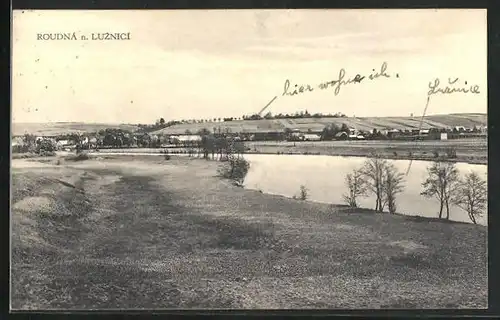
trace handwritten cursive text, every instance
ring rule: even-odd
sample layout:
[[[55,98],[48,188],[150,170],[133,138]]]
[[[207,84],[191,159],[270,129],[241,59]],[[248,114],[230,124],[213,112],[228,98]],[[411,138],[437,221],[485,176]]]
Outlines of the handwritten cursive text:
[[[336,79],[320,83],[316,86],[312,86],[308,84],[301,85],[297,84],[291,86],[290,80],[287,79],[284,84],[284,88],[282,96],[293,96],[301,94],[307,92],[311,92],[316,89],[323,90],[330,88],[334,88],[334,93],[336,97],[339,94],[342,87],[351,84],[361,83],[365,79],[369,80],[373,80],[377,79],[381,77],[389,78],[390,76],[387,72],[387,62],[383,62],[379,70],[372,69],[373,72],[366,76],[360,74],[356,74],[355,76],[350,78],[346,78],[346,70],[343,68],[339,70],[338,76]],[[399,74],[395,76],[399,78]]]
[[[480,93],[478,85],[468,85],[466,80],[463,86],[459,86],[459,78],[451,79],[453,78],[448,78],[448,84],[444,88],[440,86],[440,79],[436,78],[433,82],[429,82],[429,87],[428,96],[439,94],[467,93],[474,94],[478,94]]]

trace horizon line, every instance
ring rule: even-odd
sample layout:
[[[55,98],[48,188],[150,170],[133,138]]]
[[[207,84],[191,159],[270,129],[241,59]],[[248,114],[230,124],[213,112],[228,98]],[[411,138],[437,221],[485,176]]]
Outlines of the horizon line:
[[[143,123],[121,122],[96,122],[74,121],[60,121],[50,122],[52,121],[44,122],[23,122],[11,121],[11,124],[66,124],[70,123],[91,124],[101,124],[130,125],[147,124],[151,123]],[[347,116],[344,118],[415,118],[422,117],[421,115],[407,116],[409,115],[399,116]],[[431,116],[450,115],[472,115],[470,114],[486,115],[489,113],[485,112],[463,112],[461,113],[445,113],[425,114],[424,118]],[[245,120],[232,120],[235,121],[259,121],[257,120]],[[165,119],[166,122],[171,121],[182,121],[180,120],[169,120]],[[261,119],[262,120],[279,120],[277,119],[265,119]],[[183,119],[186,120],[193,120],[191,119]],[[222,119],[225,117],[219,117]]]

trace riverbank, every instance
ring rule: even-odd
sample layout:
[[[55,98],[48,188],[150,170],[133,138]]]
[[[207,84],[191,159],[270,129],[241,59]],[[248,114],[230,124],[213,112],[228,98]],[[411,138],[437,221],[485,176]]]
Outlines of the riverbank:
[[[108,156],[79,162],[45,159],[44,163],[22,160],[13,161],[12,216],[12,306],[16,309],[161,308],[402,308],[485,308],[487,304],[487,282],[486,227],[459,223],[440,223],[403,216],[376,214],[361,209],[354,212],[344,207],[291,199],[237,187],[215,175],[219,162],[176,157],[168,161],[160,156]]]
[[[353,157],[368,157],[374,152],[385,158],[393,160],[410,160],[433,161],[437,160],[463,163],[487,165],[488,161],[488,148],[486,139],[462,139],[464,140],[407,142],[403,141],[329,141],[307,142],[245,142],[246,154],[289,155],[319,155]],[[108,154],[120,153],[125,154],[160,154],[164,153],[175,154],[188,152],[187,148],[121,148],[119,149],[102,149],[95,153]],[[448,154],[450,149],[454,150],[453,155]],[[94,150],[88,151],[94,154]],[[15,157],[23,157],[19,155]]]
[[[245,152],[252,154],[283,154],[324,155],[333,156],[356,157],[368,157],[374,152],[385,158],[395,160],[412,160],[433,161],[438,160],[454,162],[460,162],[472,164],[487,164],[488,160],[488,148],[486,139],[472,139],[470,140],[430,141],[409,142],[401,141],[332,141],[310,142],[246,142],[245,145],[250,149]],[[450,149],[455,151],[450,155]]]

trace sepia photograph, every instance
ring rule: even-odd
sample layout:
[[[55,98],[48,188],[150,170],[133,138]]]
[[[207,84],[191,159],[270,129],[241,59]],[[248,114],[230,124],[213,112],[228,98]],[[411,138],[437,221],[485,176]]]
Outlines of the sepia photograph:
[[[10,310],[123,310],[396,309],[486,309],[488,305],[488,233],[487,10],[471,9],[295,9],[275,10],[14,10],[12,17],[12,65],[10,225]]]

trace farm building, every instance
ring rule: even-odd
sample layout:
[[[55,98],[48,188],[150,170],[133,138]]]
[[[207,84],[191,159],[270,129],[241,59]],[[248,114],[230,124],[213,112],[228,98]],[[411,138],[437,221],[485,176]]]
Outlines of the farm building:
[[[347,140],[349,137],[347,133],[343,131],[339,132],[335,134],[335,139],[338,140]]]
[[[316,134],[305,134],[302,136],[303,140],[308,141],[317,141],[321,140],[321,136]]]
[[[176,143],[182,143],[193,142],[197,142],[202,140],[202,137],[198,135],[181,135],[177,136],[174,136],[170,137],[170,142],[175,144]]]
[[[24,145],[24,142],[22,137],[13,137],[11,142],[11,146],[19,146]]]

